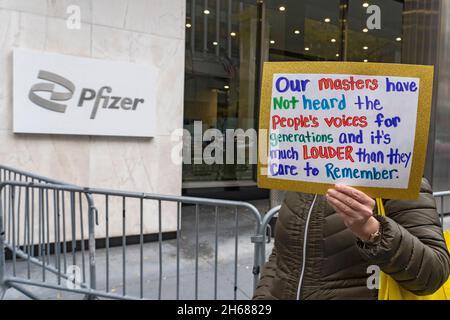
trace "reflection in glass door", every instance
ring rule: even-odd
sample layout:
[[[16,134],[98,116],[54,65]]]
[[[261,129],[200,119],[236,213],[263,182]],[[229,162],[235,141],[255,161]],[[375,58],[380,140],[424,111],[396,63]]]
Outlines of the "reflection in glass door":
[[[348,23],[347,28],[347,51],[346,61],[376,62],[397,63],[401,63],[402,35],[403,1],[393,0],[375,0],[367,1],[349,0],[347,19]],[[367,22],[371,15],[367,13],[367,7],[373,5],[379,7],[380,17],[380,29],[371,29],[367,27]]]
[[[393,0],[301,0],[270,0],[265,2],[265,22],[263,26],[265,57],[266,61],[340,61],[379,62],[401,62],[402,23],[403,1]],[[367,8],[373,5],[379,7],[380,29],[372,29],[370,21],[371,13],[367,13]]]
[[[304,0],[300,1],[292,0],[270,0],[265,2],[265,23],[263,27],[264,40],[263,40],[266,50],[266,59],[269,61],[307,61],[340,60],[341,44],[341,36],[339,4],[339,0]]]

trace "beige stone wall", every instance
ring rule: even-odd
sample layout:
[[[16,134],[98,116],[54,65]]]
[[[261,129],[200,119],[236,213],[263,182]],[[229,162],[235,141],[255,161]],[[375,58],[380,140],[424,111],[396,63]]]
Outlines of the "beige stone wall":
[[[185,40],[185,0],[0,0],[0,163],[78,185],[135,191],[177,195],[181,193],[182,171],[181,165],[170,162],[170,153],[174,143],[170,137],[171,132],[183,125],[184,56]],[[105,137],[16,134],[12,132],[13,109],[12,98],[12,49],[18,47],[70,55],[128,62],[156,66],[160,72],[157,91],[157,136],[150,139]],[[81,30],[71,30],[66,27],[67,5],[77,4],[81,9]],[[172,207],[164,211],[163,230],[174,230],[176,225],[175,212]],[[138,234],[138,210],[130,210],[130,218],[127,228],[127,234]],[[149,233],[157,230],[156,210],[149,210],[144,232]],[[121,234],[120,219],[113,221],[111,231],[113,235]],[[101,224],[95,234],[101,238],[104,229]]]

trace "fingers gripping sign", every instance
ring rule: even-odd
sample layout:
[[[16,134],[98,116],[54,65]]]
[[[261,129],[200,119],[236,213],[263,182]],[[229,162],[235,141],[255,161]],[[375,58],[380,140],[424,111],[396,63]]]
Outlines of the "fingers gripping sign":
[[[364,193],[354,188],[348,186],[337,184],[334,189],[330,189],[327,191],[326,198],[331,207],[338,213],[343,220],[344,224],[352,231],[354,235],[363,240],[369,240],[372,234],[376,233],[379,229],[379,222],[373,216],[373,212],[375,205],[375,201]]]

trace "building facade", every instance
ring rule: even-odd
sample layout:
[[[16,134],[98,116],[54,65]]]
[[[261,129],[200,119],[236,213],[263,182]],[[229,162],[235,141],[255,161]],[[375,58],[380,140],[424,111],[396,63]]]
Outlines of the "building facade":
[[[426,166],[424,175],[433,182],[434,190],[450,190],[450,167],[447,162],[450,155],[450,115],[448,74],[450,53],[448,45],[449,5],[446,1],[403,0],[264,0],[186,0],[186,54],[184,116],[184,128],[193,134],[194,123],[201,121],[202,129],[217,128],[223,132],[231,128],[249,129],[258,127],[259,86],[263,62],[268,61],[346,61],[400,63],[435,65],[435,79],[432,116]],[[183,188],[189,193],[198,188],[210,193],[214,190],[245,190],[250,195],[251,187],[255,186],[256,166],[249,164],[196,164],[193,157],[191,162],[183,165]]]
[[[174,149],[179,148],[180,141],[173,138],[173,131],[183,129],[193,134],[196,122],[203,131],[213,127],[224,133],[227,129],[257,129],[262,66],[265,61],[358,61],[427,64],[435,65],[435,78],[432,119],[425,175],[432,181],[435,190],[450,190],[450,85],[449,81],[450,59],[449,35],[450,31],[450,4],[441,0],[228,0],[2,0],[0,4],[0,117],[0,163],[20,168],[76,184],[168,194],[199,193],[214,197],[228,190],[236,191],[247,198],[267,195],[256,188],[256,165],[247,163],[215,164],[195,163],[196,152],[189,155],[192,161],[181,163],[168,160]],[[12,54],[14,47],[110,61],[122,61],[150,66],[159,69],[156,94],[156,133],[154,138],[81,136],[13,133],[13,69]],[[81,28],[70,29],[66,26],[71,14],[67,10],[73,4],[80,9]],[[247,142],[244,149],[250,149],[253,142]],[[378,8],[379,12],[368,10],[374,6]],[[185,142],[194,145],[196,139]]]

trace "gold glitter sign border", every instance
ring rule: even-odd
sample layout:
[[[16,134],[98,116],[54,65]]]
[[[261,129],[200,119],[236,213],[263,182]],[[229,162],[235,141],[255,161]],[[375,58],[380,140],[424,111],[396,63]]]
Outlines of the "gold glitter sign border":
[[[308,193],[324,194],[333,184],[320,183],[270,178],[266,176],[267,171],[268,145],[269,141],[268,136],[269,132],[273,74],[277,73],[292,74],[333,74],[387,76],[412,77],[420,79],[418,104],[413,156],[408,186],[407,189],[354,186],[372,197],[379,197],[393,199],[416,199],[419,193],[426,155],[429,129],[432,97],[433,76],[434,66],[402,64],[374,63],[346,62],[264,62],[261,92],[259,126],[260,130],[257,175],[257,185],[261,188],[284,190]],[[264,156],[265,164],[260,161]],[[260,155],[261,150],[266,153]]]

